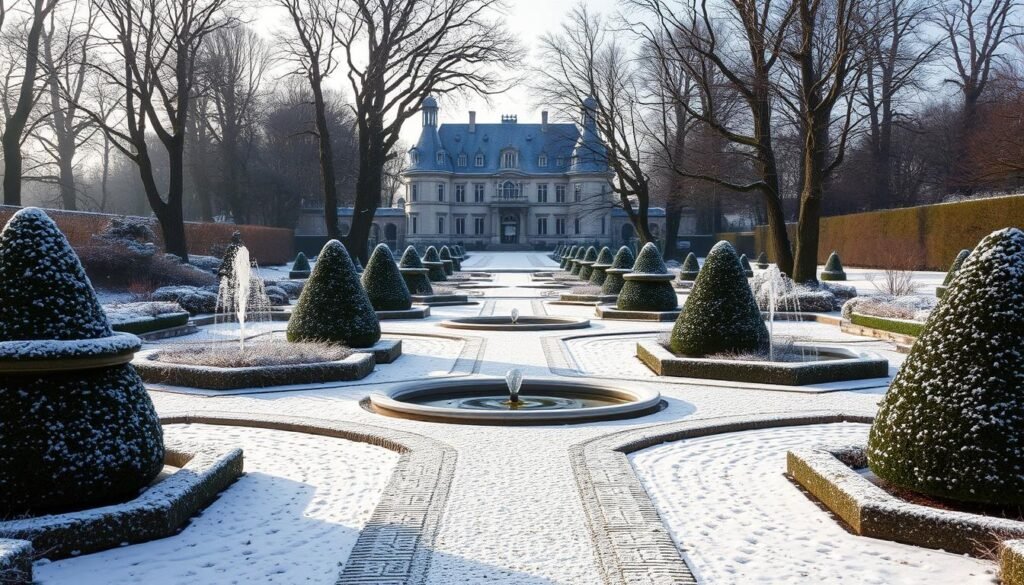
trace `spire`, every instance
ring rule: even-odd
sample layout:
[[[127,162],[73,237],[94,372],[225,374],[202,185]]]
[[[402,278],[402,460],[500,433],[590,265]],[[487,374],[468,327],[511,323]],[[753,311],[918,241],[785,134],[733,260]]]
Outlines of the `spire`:
[[[427,126],[436,127],[437,125],[438,104],[436,100],[433,96],[429,96],[422,102],[423,120],[423,127]]]
[[[582,131],[574,147],[569,172],[574,173],[601,173],[608,171],[607,150],[600,137],[596,123],[598,104],[597,100],[591,95],[582,101],[582,116],[581,121]]]

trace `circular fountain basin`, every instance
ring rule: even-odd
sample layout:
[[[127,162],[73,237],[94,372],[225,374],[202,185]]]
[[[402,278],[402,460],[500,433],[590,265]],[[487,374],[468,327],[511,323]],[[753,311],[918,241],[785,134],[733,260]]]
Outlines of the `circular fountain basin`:
[[[591,323],[588,319],[553,317],[520,316],[514,324],[510,316],[479,316],[447,320],[440,323],[441,327],[472,330],[517,331],[521,332],[532,331],[559,330],[589,328]]]
[[[548,378],[531,378],[523,381],[518,403],[511,402],[504,378],[487,377],[470,379],[419,382],[403,385],[387,393],[372,393],[368,399],[376,412],[396,417],[445,422],[480,424],[534,424],[580,422],[596,420],[642,416],[660,409],[661,397],[657,391],[639,388],[628,389],[597,383],[587,383]]]

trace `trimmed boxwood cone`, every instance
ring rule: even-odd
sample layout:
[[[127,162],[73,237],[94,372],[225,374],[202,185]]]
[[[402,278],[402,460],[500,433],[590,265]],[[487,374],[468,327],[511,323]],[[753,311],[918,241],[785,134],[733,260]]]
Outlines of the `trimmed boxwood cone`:
[[[679,275],[679,280],[684,281],[692,281],[696,279],[699,273],[700,268],[698,259],[694,253],[690,252],[685,259],[681,267]]]
[[[133,366],[126,364],[66,370],[52,369],[16,373],[3,371],[4,364],[26,357],[58,365],[71,350],[97,357],[129,354],[142,344],[131,335],[115,335],[76,254],[52,220],[39,209],[27,208],[17,211],[0,234],[0,458],[0,516],[7,518],[23,514],[78,509],[132,499],[158,475],[164,463],[163,431],[150,398]]]
[[[606,295],[619,295],[624,284],[623,275],[632,271],[635,260],[630,248],[626,246],[622,246],[617,252],[610,268],[605,269],[606,277],[601,289],[601,294]]]
[[[406,310],[411,308],[412,302],[409,290],[396,263],[389,247],[382,243],[375,248],[361,277],[361,281],[369,299],[375,310],[382,311],[389,311]]]
[[[762,251],[758,256],[756,260],[757,267],[763,270],[768,268],[769,264],[768,258],[765,252]]]
[[[589,281],[592,273],[592,264],[596,261],[598,252],[594,246],[587,247],[587,249],[583,258],[580,262],[579,276],[581,280]]]
[[[746,278],[753,278],[753,271],[750,263],[746,255],[742,254],[739,259],[741,265],[744,271]]]
[[[589,279],[589,284],[597,286],[602,286],[607,276],[605,269],[612,267],[613,258],[609,247],[605,246],[601,250],[597,257],[596,261],[591,266],[591,275]]]
[[[442,282],[447,280],[443,263],[440,258],[438,250],[433,246],[429,246],[426,250],[422,260],[423,266],[429,269],[428,277],[431,282]]]
[[[452,253],[451,249],[447,246],[443,246],[441,249],[439,254],[442,261],[448,260],[452,262],[452,267],[453,271],[452,274],[456,271],[461,271],[461,266],[459,261],[457,257]],[[447,274],[447,268],[446,271]]]
[[[583,260],[586,250],[583,246],[579,246],[574,256],[570,262],[570,273],[578,277],[582,266],[579,262]]]
[[[434,293],[428,275],[428,271],[423,265],[420,257],[414,246],[409,245],[406,249],[399,263],[399,269],[410,293],[414,295],[433,295]]]
[[[293,265],[289,273],[289,278],[296,279],[308,278],[310,273],[310,265],[306,256],[303,252],[299,252],[294,260]]]
[[[674,353],[695,357],[727,352],[732,353],[768,353],[770,340],[769,334],[735,249],[726,241],[720,241],[710,251],[671,333],[670,348]]]
[[[575,245],[568,248],[566,252],[561,256],[560,268],[565,269],[569,269],[568,263],[574,256],[577,250],[577,246]]]
[[[234,259],[238,250],[243,245],[240,231],[235,231],[232,236],[230,243],[225,249],[217,274],[219,278],[233,278],[234,270]]]
[[[675,290],[670,283],[674,277],[669,274],[660,252],[655,244],[649,242],[643,246],[630,273],[623,275],[625,282],[618,296],[617,309],[632,311],[670,311],[679,307]],[[666,278],[649,278],[660,274]],[[631,279],[637,276],[646,277],[642,279]]]
[[[840,258],[837,253],[838,252],[833,251],[828,258],[823,271],[820,276],[820,279],[824,281],[845,281],[847,278],[846,274],[843,269]]]
[[[987,235],[968,257],[924,327],[882,401],[869,435],[867,455],[870,469],[881,478],[896,485],[935,497],[1001,506],[1024,506],[1024,361],[1024,232],[1010,227]]]
[[[378,319],[366,292],[361,284],[353,262],[342,244],[336,240],[330,240],[324,247],[296,304],[287,328],[287,340],[293,342],[312,341],[341,343],[353,348],[363,348],[372,346],[380,339],[381,331]]]
[[[943,298],[950,284],[959,271],[963,263],[970,253],[970,250],[964,249],[959,252],[946,274],[942,284],[936,288],[936,296],[939,298]]]

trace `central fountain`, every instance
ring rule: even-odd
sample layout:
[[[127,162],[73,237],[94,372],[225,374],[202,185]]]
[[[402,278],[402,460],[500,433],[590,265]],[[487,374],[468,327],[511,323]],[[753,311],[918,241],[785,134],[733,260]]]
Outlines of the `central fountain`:
[[[542,316],[544,317],[528,316],[520,316],[519,309],[513,308],[508,316],[483,316],[459,318],[444,321],[439,324],[443,327],[460,329],[525,332],[530,331],[559,330],[589,328],[590,324],[588,319]]]
[[[441,380],[407,384],[387,393],[374,393],[369,396],[370,405],[375,412],[397,417],[444,422],[498,425],[564,423],[642,416],[661,408],[661,397],[657,391],[639,388],[627,389],[595,383],[585,383],[545,378],[525,379],[520,369],[510,369],[503,378],[489,377],[458,380]]]

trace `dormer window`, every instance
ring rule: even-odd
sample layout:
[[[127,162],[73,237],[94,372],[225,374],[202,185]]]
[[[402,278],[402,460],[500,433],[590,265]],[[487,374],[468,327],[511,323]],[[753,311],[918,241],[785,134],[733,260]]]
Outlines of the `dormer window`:
[[[466,154],[463,153],[458,156],[458,166],[461,167],[465,167],[467,164],[467,158]]]
[[[439,165],[444,165],[445,161],[445,155],[444,151],[441,151],[437,153],[436,158],[436,164]]]
[[[509,150],[502,153],[502,168],[509,169],[513,169],[518,167],[518,155],[517,151],[513,150]]]
[[[418,165],[419,163],[419,158],[418,151],[414,150],[412,150],[409,154],[410,160],[412,165]]]
[[[477,154],[475,158],[475,166],[479,168],[484,166],[484,155],[482,154]]]
[[[548,159],[546,154],[541,154],[538,159],[538,166],[542,168],[546,168],[548,165]]]
[[[559,167],[564,166],[564,160],[562,157],[558,157],[557,159],[556,157],[556,166],[558,166]]]

